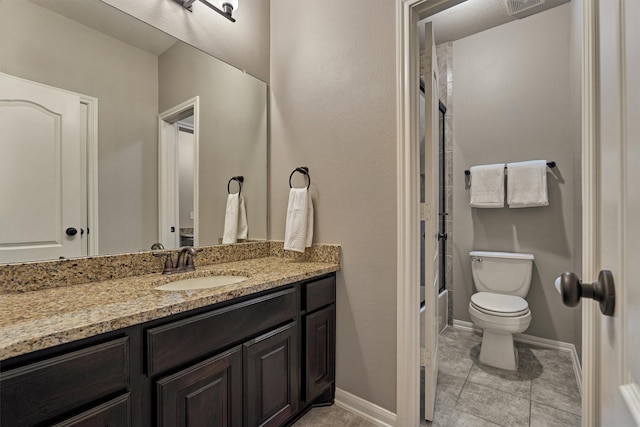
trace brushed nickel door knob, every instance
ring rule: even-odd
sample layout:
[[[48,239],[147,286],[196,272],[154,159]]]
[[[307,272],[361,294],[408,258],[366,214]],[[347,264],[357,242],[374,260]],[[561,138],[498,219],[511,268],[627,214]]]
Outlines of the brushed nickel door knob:
[[[571,272],[565,272],[556,279],[556,286],[561,294],[562,298],[564,304],[570,307],[575,307],[579,302],[581,297],[593,299],[599,302],[601,311],[604,315],[613,316],[615,305],[615,289],[613,276],[610,270],[601,270],[597,281],[591,284],[583,283],[575,273]]]

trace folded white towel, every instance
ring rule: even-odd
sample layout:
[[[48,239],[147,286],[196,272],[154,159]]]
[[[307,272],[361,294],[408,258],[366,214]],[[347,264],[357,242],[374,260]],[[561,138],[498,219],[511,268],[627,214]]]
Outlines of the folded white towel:
[[[500,208],[504,207],[504,171],[505,163],[497,164],[474,166],[470,168],[471,181],[470,194],[470,206],[478,208]]]
[[[313,230],[313,205],[310,193],[306,188],[291,188],[289,196],[286,221],[284,245],[284,249],[299,252],[304,252],[306,247],[312,246]]]
[[[547,164],[546,160],[531,161],[512,163],[507,164],[507,202],[510,208],[519,208],[545,206],[549,205],[548,199],[547,182]]]
[[[244,200],[238,193],[228,195],[226,210],[225,215],[225,220],[222,244],[227,244],[236,243],[238,239],[246,239],[248,234],[248,230],[245,205]]]

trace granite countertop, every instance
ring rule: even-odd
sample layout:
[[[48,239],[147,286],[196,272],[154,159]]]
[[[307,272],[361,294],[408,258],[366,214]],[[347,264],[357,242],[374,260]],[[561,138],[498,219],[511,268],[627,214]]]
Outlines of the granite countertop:
[[[329,262],[313,262],[273,256],[196,267],[197,271],[166,276],[157,273],[40,290],[28,292],[0,294],[0,361],[9,358],[156,319],[263,291],[339,270],[339,263]],[[158,285],[185,278],[200,277],[212,274],[219,275],[240,275],[249,277],[246,281],[210,289],[182,291],[162,291],[153,289]]]

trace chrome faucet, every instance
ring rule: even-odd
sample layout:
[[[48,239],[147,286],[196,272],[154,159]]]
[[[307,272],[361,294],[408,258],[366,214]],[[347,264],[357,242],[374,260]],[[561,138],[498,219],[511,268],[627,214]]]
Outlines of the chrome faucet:
[[[181,248],[174,267],[171,251],[162,251],[152,252],[153,256],[159,257],[166,256],[162,273],[162,274],[167,275],[191,271],[195,271],[194,259],[197,253],[197,250],[190,246]]]

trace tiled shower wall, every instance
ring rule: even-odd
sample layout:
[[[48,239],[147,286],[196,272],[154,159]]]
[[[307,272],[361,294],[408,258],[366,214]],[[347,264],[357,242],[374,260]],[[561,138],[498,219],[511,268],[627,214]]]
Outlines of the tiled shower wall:
[[[453,276],[453,253],[452,249],[453,233],[453,147],[453,42],[446,42],[436,46],[436,50],[438,66],[438,80],[440,101],[444,103],[447,109],[445,117],[445,144],[444,152],[440,151],[440,156],[445,155],[445,176],[444,189],[446,196],[446,211],[448,214],[446,221],[446,230],[448,237],[445,254],[445,281],[448,292],[448,317],[447,321],[450,326],[453,322],[453,288],[452,284]]]

